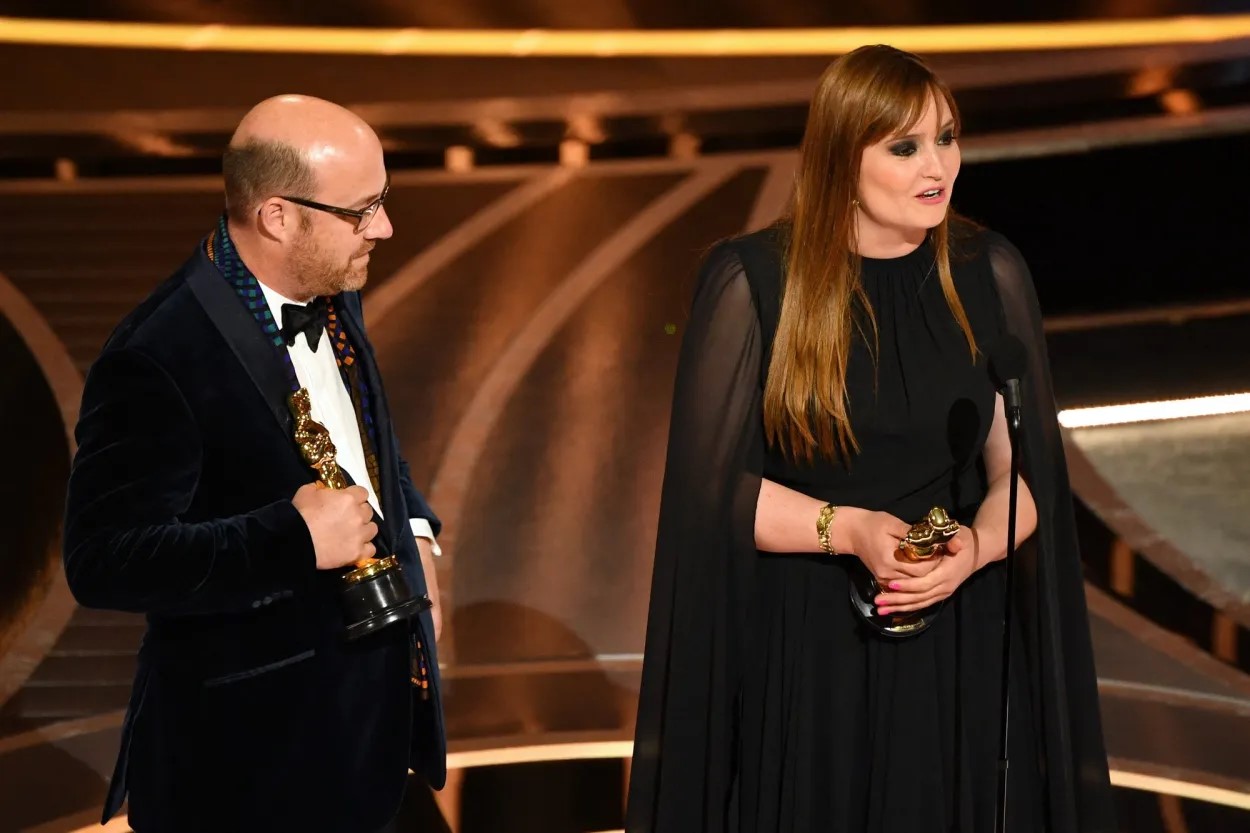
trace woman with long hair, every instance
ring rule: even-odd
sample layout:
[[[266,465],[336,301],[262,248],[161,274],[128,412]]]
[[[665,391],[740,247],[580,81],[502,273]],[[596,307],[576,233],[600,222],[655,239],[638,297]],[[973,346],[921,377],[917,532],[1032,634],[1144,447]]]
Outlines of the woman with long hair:
[[[812,101],[790,211],[776,226],[718,244],[705,259],[682,347],[672,410],[627,819],[630,833],[987,833],[995,829],[1011,453],[1004,404],[987,358],[1015,338],[1024,382],[1013,599],[1007,828],[1012,833],[1110,833],[1115,830],[1072,507],[1036,297],[1020,253],[1003,237],[957,218],[948,207],[960,165],[958,109],[948,87],[916,56],[885,46],[869,46],[837,59],[824,74]]]

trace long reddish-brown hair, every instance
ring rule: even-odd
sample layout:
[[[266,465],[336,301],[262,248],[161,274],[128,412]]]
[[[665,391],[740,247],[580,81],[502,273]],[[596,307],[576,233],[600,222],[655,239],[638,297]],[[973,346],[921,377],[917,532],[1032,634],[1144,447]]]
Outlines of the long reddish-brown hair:
[[[780,313],[764,395],[764,418],[767,439],[792,459],[811,461],[816,453],[833,460],[848,460],[859,448],[851,427],[846,391],[847,363],[856,333],[876,348],[876,322],[861,282],[857,249],[855,207],[862,154],[866,147],[915,126],[930,101],[945,100],[959,130],[959,114],[949,88],[916,56],[885,45],[862,47],[837,59],[822,75],[812,101],[801,147],[794,193],[784,225],[785,277]],[[964,333],[974,360],[977,348],[968,319],[955,290],[950,267],[950,211],[942,223],[929,232],[946,301]]]

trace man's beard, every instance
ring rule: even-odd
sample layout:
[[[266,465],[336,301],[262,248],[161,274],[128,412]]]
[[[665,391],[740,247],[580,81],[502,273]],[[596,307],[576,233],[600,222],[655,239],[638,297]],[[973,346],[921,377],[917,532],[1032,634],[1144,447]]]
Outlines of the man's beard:
[[[291,265],[300,283],[314,296],[330,296],[346,291],[357,291],[365,285],[368,275],[368,262],[359,256],[373,249],[374,243],[366,243],[346,262],[338,261],[320,247],[314,234],[308,232],[303,235],[291,254]]]

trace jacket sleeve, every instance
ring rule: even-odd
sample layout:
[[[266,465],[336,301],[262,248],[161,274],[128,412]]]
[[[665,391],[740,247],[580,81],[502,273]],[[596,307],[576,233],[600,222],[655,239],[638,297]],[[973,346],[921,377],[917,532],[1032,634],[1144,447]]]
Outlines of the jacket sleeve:
[[[280,500],[245,514],[193,523],[181,520],[192,501],[200,475],[203,451],[196,421],[175,383],[157,362],[135,349],[125,348],[106,351],[91,369],[85,387],[76,437],[78,445],[68,487],[63,554],[66,577],[76,599],[84,606],[163,614],[226,612],[248,608],[257,595],[289,588],[315,575],[315,555],[309,530],[290,499]]]
[[[424,496],[417,490],[412,481],[408,464],[401,454],[398,461],[401,486],[408,512],[408,519],[424,519],[428,521],[436,537],[441,533],[442,523],[427,502]],[[396,438],[394,447],[398,448],[398,439]]]

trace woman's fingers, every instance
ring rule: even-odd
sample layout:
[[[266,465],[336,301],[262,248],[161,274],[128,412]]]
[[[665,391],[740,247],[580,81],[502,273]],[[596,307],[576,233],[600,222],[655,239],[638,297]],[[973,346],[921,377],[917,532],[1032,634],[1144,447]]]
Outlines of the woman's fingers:
[[[882,587],[883,591],[893,591],[913,595],[928,593],[943,582],[941,575],[932,572],[923,576],[917,577],[909,577],[889,580]]]
[[[914,601],[904,604],[900,604],[882,605],[878,606],[878,613],[885,614],[905,613],[918,611],[928,608],[947,597],[944,594],[939,596],[922,601]]]
[[[887,609],[894,610],[906,607],[910,609],[921,609],[950,596],[954,591],[954,585],[948,582],[938,582],[933,586],[921,592],[910,592],[886,589],[873,599],[874,605],[881,609]]]

